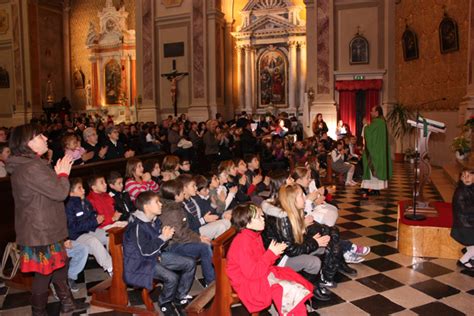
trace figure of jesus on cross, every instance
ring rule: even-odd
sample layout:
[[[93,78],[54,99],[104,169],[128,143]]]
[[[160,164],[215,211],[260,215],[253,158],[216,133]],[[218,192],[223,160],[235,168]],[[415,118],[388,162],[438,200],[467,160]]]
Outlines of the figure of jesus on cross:
[[[166,78],[166,79],[170,81],[170,90],[171,98],[174,110],[174,115],[177,116],[177,103],[178,87],[177,85],[178,81],[189,74],[188,72],[178,72],[176,69],[176,60],[173,60],[173,69],[170,73],[161,74],[161,76]]]

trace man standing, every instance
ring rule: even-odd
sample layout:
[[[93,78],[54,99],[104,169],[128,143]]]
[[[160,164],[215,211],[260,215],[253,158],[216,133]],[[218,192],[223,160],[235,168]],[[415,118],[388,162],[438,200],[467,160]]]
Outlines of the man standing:
[[[363,180],[361,186],[364,191],[363,197],[367,198],[367,195],[380,195],[379,190],[384,189],[388,187],[388,181],[392,175],[392,162],[390,158],[390,152],[388,140],[388,131],[386,122],[383,116],[383,111],[380,106],[376,106],[371,109],[372,122],[364,129],[365,145],[363,156]]]

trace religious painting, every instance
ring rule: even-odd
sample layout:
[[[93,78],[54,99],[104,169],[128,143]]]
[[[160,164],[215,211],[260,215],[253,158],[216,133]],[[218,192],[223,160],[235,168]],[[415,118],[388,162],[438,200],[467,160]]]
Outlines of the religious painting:
[[[76,68],[73,74],[73,85],[75,89],[84,89],[85,85],[85,76],[81,69]]]
[[[287,64],[286,57],[280,50],[272,49],[273,50],[268,50],[262,54],[259,60],[258,65],[259,91],[259,107],[266,107],[271,104],[277,106],[286,106],[287,93],[286,92]]]
[[[3,68],[1,65],[0,67],[0,88],[10,88],[10,85],[9,74],[6,68]]]
[[[121,100],[119,100],[121,92],[121,67],[119,63],[114,59],[112,59],[106,64],[105,69],[106,100],[106,104],[119,104]]]
[[[459,51],[458,27],[456,21],[446,15],[445,16],[439,26],[439,32],[440,50],[443,55],[450,52]]]
[[[407,26],[402,36],[402,40],[403,52],[404,60],[407,61],[418,59],[419,55],[418,46],[418,42],[416,33],[412,29]]]
[[[369,62],[369,44],[366,38],[358,34],[351,40],[349,47],[349,57],[350,64],[368,64]]]
[[[0,35],[6,34],[8,32],[9,28],[9,18],[7,10],[3,9],[1,9],[0,12]]]

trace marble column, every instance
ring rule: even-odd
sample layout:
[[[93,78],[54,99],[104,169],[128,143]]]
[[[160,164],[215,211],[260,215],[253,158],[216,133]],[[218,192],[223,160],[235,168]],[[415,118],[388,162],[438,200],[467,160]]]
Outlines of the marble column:
[[[70,53],[70,29],[69,25],[70,13],[70,0],[66,0],[63,4],[63,38],[64,60],[64,82],[65,96],[71,101],[71,75],[70,60],[71,62]]]
[[[251,111],[252,107],[252,59],[251,57],[252,51],[251,47],[247,46],[245,48],[245,111]]]
[[[238,103],[236,111],[240,113],[244,107],[245,109],[245,84],[244,80],[245,76],[244,69],[244,59],[242,46],[238,45],[237,45],[236,49],[237,53],[237,74],[238,96]]]
[[[289,41],[289,73],[288,82],[289,86],[288,99],[289,111],[293,113],[296,109],[296,103],[297,81],[297,66],[298,62],[297,57],[297,43],[294,41]]]
[[[300,42],[299,47],[299,97],[298,99],[299,101],[297,105],[298,106],[297,111],[300,113],[304,112],[303,111],[302,107],[304,106],[305,102],[306,81],[307,71],[306,73],[307,67],[307,62],[306,43],[304,42]]]

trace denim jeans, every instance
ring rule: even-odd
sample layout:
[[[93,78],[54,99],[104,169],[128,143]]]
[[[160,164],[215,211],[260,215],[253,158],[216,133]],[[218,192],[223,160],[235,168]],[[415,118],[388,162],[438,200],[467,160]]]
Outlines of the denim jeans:
[[[73,247],[71,249],[67,249],[67,254],[70,259],[69,264],[68,274],[68,278],[73,280],[77,280],[78,274],[83,271],[87,261],[88,257],[88,248],[84,245],[72,240]]]
[[[215,279],[215,274],[214,269],[212,263],[212,251],[210,245],[200,242],[194,243],[176,243],[168,246],[167,251],[168,251],[184,256],[191,257],[195,259],[199,259],[200,257],[201,263],[202,271],[206,284],[212,283]]]
[[[180,299],[185,297],[188,293],[194,280],[195,270],[195,262],[192,258],[183,257],[174,253],[168,252],[163,252],[160,257],[160,261],[156,265],[154,271],[154,278],[162,281],[164,285],[163,289],[159,297],[160,306],[165,303],[171,302],[175,299]]]

